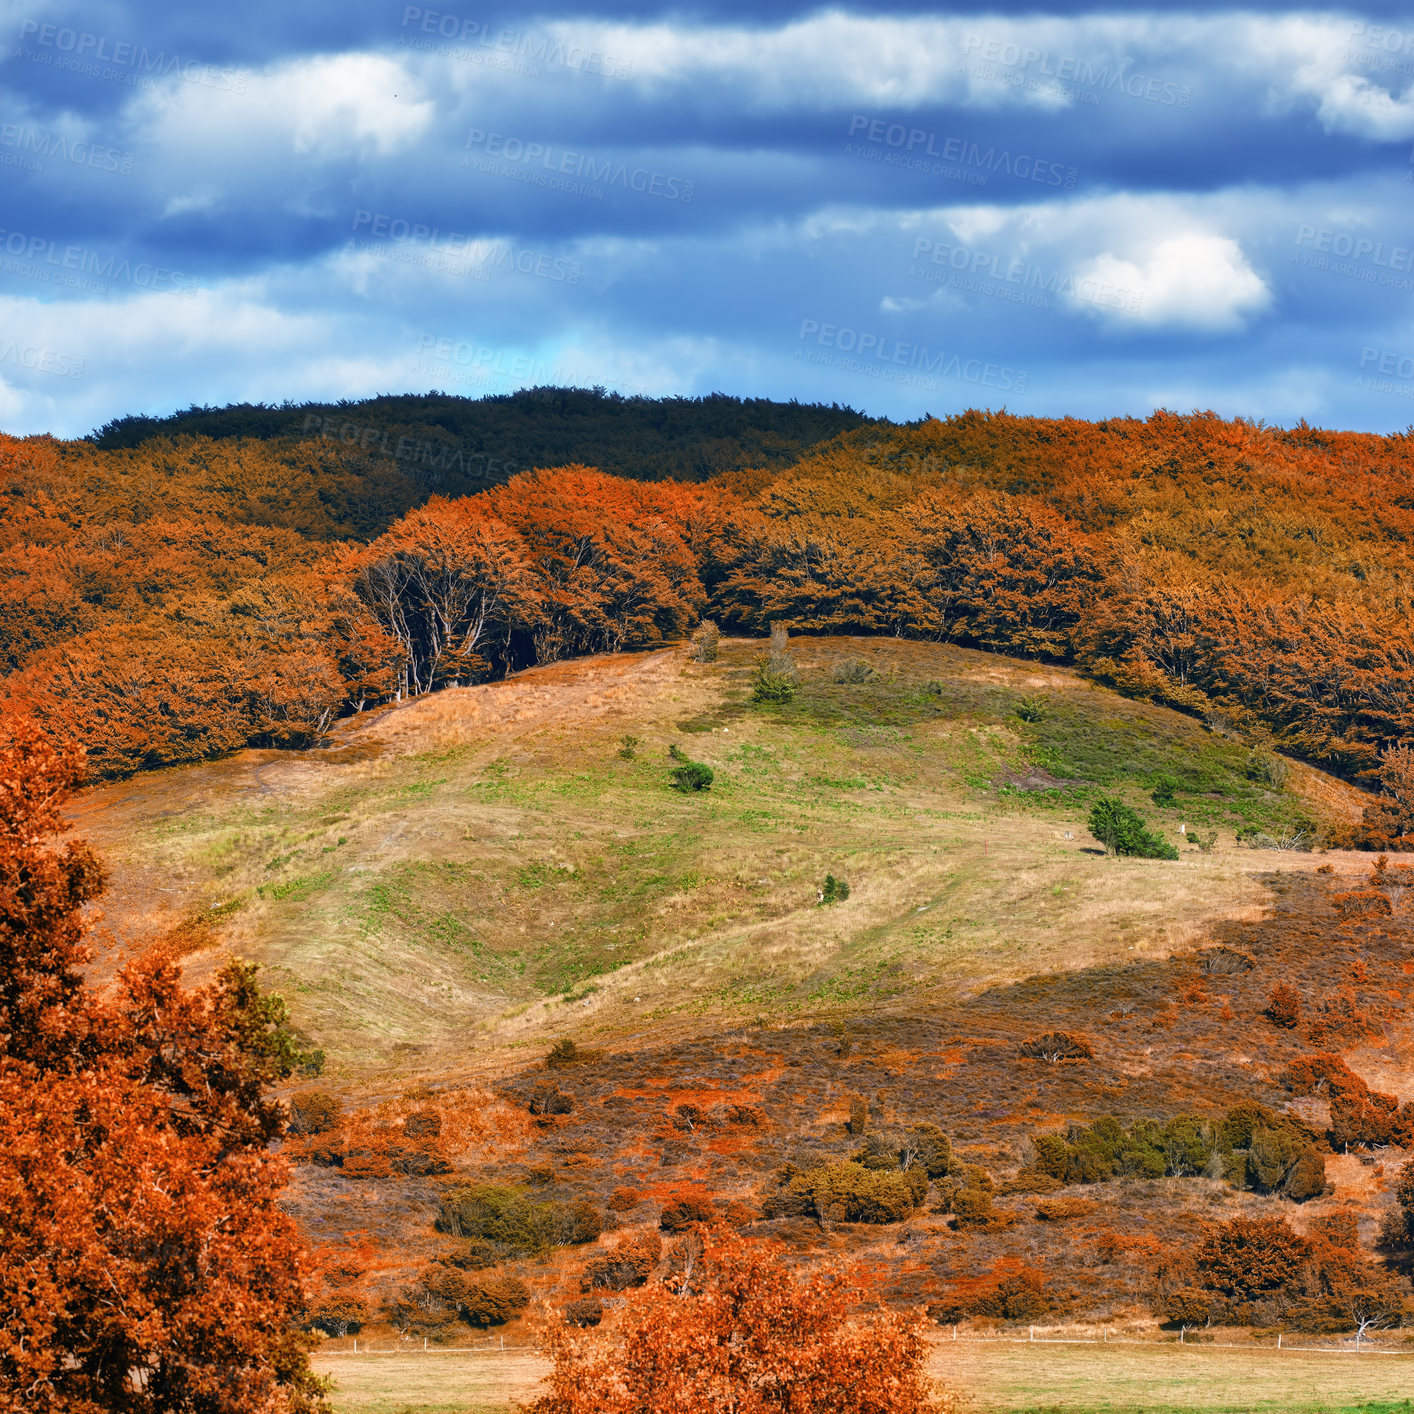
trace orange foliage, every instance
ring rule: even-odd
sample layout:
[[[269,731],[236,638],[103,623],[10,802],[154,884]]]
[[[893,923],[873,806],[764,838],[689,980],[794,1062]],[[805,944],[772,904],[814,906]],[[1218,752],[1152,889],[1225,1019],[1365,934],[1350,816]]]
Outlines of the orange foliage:
[[[1350,841],[1371,848],[1406,848],[1414,838],[1414,635],[1406,589],[1414,579],[1414,508],[1408,500],[1409,438],[1277,428],[1201,414],[1092,422],[973,413],[901,427],[860,427],[785,470],[698,484],[629,481],[578,465],[523,473],[483,494],[406,509],[407,488],[336,443],[283,444],[179,438],[112,453],[40,438],[0,441],[0,634],[13,676],[7,691],[61,739],[92,740],[94,773],[113,775],[253,744],[300,745],[316,739],[336,715],[381,700],[581,653],[649,646],[681,638],[703,614],[755,631],[778,619],[800,631],[896,634],[1069,660],[1103,682],[1270,733],[1276,746],[1381,784],[1385,793]]]
[[[923,1372],[925,1323],[918,1315],[880,1314],[859,1321],[850,1314],[865,1290],[841,1272],[819,1271],[808,1277],[793,1276],[774,1247],[749,1243],[725,1233],[708,1231],[676,1280],[628,1293],[624,1305],[598,1329],[586,1331],[563,1325],[546,1328],[545,1341],[553,1362],[548,1392],[530,1407],[530,1414],[712,1414],[726,1409],[745,1414],[918,1414],[939,1409]]]
[[[56,844],[64,829],[56,811],[81,774],[79,759],[53,750],[32,726],[6,723],[0,759],[0,1202],[6,1217],[0,1228],[0,1409],[8,1411],[208,1410],[215,1414],[313,1410],[322,1402],[291,1324],[305,1302],[303,1261],[292,1222],[278,1204],[287,1168],[268,1148],[284,1127],[284,1110],[267,1092],[294,1064],[281,1005],[256,993],[252,969],[233,963],[212,986],[184,992],[170,961],[147,959],[125,970],[112,997],[97,996],[81,973],[90,958],[81,909],[103,889],[103,870],[82,843]]]

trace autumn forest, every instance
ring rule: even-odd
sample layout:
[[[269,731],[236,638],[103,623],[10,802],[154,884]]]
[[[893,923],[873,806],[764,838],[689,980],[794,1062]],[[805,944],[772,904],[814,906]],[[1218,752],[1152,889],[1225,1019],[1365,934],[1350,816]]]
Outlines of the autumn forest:
[[[512,1386],[400,1404],[353,1355],[479,1350],[488,1333],[535,1365],[518,1407],[539,1414],[826,1414],[1038,1408],[984,1353],[1047,1322],[1075,1342],[1368,1341],[1414,1324],[1414,1106],[1406,1015],[1414,989],[1414,443],[1389,437],[1168,412],[1091,422],[975,412],[898,424],[831,406],[540,389],[473,402],[442,395],[119,418],[83,440],[0,436],[0,1188],[0,1412],[280,1414],[510,1408]]]

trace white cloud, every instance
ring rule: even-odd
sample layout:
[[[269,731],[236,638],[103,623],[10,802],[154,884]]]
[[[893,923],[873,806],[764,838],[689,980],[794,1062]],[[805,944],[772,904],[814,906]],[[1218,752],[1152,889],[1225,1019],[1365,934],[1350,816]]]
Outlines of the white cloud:
[[[1271,294],[1262,278],[1251,267],[1237,242],[1228,237],[1191,231],[1159,241],[1147,254],[1136,259],[1123,259],[1107,251],[1081,266],[1075,273],[1071,299],[1073,306],[1119,322],[1152,326],[1187,327],[1210,331],[1235,330],[1270,303]]]
[[[1301,107],[1313,111],[1325,129],[1379,142],[1414,137],[1414,42],[1395,64],[1379,36],[1389,34],[1336,15],[1168,14],[1152,10],[1074,16],[866,16],[833,9],[776,27],[564,20],[547,26],[562,43],[616,56],[631,65],[630,83],[650,93],[715,84],[735,91],[750,110],[770,111],[862,105],[900,111],[946,103],[977,110],[1077,111],[1101,116],[1127,100],[1169,110],[1222,106],[1279,112]]]

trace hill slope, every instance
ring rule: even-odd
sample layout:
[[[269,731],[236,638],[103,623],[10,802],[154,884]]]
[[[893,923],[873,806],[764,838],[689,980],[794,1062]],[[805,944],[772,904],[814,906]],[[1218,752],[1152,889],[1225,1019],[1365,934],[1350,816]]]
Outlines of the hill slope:
[[[764,709],[748,704],[753,643],[729,640],[717,664],[689,666],[678,649],[557,664],[493,684],[447,691],[349,722],[328,751],[249,753],[85,793],[79,827],[105,849],[118,874],[109,917],[122,929],[157,911],[171,924],[215,908],[215,943],[263,960],[309,1030],[351,1077],[400,1061],[437,1072],[465,1066],[472,1051],[544,1043],[552,1035],[688,1034],[746,1016],[786,1019],[952,995],[1006,979],[1184,945],[1216,919],[1253,911],[1264,896],[1254,878],[1282,856],[1231,847],[1238,828],[1280,835],[1314,811],[1358,810],[1362,793],[1309,771],[1313,802],[1246,778],[1247,749],[1166,708],[1130,701],[1071,672],[949,646],[820,638],[795,642],[804,688],[789,707]],[[1218,831],[1217,852],[1188,851],[1177,866],[1100,859],[1084,825],[1089,800],[1101,789],[1124,795],[1166,827]],[[715,769],[711,791],[685,795],[669,787],[670,744]],[[1176,806],[1159,812],[1146,798],[1154,776],[1164,772],[1181,782]],[[834,683],[833,668],[848,657],[868,661],[880,676],[860,685]],[[851,882],[848,902],[819,909],[816,893],[827,871]],[[1041,719],[1026,723],[1014,713],[1020,699],[1041,703]],[[618,755],[625,734],[640,739],[632,761]]]

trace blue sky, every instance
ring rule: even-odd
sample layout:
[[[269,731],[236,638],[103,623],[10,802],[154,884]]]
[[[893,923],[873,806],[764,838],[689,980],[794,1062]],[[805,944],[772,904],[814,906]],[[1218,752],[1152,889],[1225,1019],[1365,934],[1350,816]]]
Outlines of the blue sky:
[[[231,7],[20,0],[0,20],[0,430],[80,435],[116,415],[242,400],[329,399],[438,388],[474,396],[550,381],[657,394],[726,393],[839,402],[900,419],[982,406],[1049,415],[1146,414],[1157,406],[1393,432],[1414,419],[1414,12],[1387,4],[1358,10],[997,8],[944,11],[911,3],[886,6],[493,4],[257,3]]]

